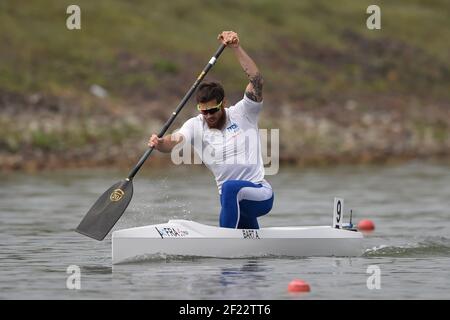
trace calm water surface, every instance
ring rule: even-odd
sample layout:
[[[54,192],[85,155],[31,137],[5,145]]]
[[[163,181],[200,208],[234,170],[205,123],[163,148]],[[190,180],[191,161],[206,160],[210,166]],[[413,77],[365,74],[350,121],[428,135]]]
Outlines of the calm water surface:
[[[2,174],[0,189],[0,299],[450,299],[450,164],[413,163],[381,167],[345,167],[322,169],[281,169],[278,175],[267,177],[276,192],[274,208],[269,215],[260,219],[260,226],[327,225],[331,223],[333,198],[339,196],[345,198],[345,213],[353,208],[354,222],[368,217],[376,223],[376,231],[364,239],[365,252],[361,258],[273,258],[231,259],[158,257],[151,260],[112,266],[110,234],[103,243],[89,239],[73,231],[95,200],[111,185],[125,176],[123,172],[94,170],[48,172],[34,175],[20,174]],[[129,207],[114,229],[166,222],[174,218],[194,220],[206,224],[217,225],[220,207],[212,175],[205,169],[180,168],[154,169],[148,164],[148,171],[139,174],[134,181],[135,194]],[[81,270],[81,290],[68,290],[66,286],[68,265],[78,265]],[[294,277],[304,279],[311,285],[311,293],[296,296],[287,292],[287,285]],[[368,266],[377,265],[381,272],[381,289],[367,289]]]

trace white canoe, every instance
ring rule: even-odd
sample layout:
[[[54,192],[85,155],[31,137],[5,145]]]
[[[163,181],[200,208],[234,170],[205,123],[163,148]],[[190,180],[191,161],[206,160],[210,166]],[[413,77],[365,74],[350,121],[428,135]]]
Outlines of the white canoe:
[[[112,260],[113,264],[144,258],[154,255],[175,255],[209,257],[230,258],[268,256],[308,257],[313,256],[358,256],[362,254],[362,242],[363,236],[360,232],[326,226],[290,227],[273,227],[257,229],[235,229],[223,228],[205,225],[193,221],[181,220],[171,220],[167,223],[132,228],[115,231],[112,235]]]

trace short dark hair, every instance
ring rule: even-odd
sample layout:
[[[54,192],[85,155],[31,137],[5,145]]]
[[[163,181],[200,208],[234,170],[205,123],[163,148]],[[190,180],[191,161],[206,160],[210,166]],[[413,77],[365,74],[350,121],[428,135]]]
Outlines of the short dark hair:
[[[223,100],[225,95],[224,90],[221,84],[216,82],[208,82],[206,83],[202,83],[198,88],[196,94],[196,99],[197,103],[205,103],[215,99],[217,103],[219,103]]]

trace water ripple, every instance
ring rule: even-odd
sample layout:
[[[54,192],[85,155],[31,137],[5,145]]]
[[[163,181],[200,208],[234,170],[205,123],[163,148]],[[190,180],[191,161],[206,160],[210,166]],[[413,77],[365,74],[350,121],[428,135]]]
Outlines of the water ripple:
[[[368,257],[414,257],[433,256],[450,257],[450,239],[443,237],[437,237],[433,238],[428,238],[422,241],[411,243],[407,243],[403,245],[382,245],[376,246],[365,251],[363,256]]]

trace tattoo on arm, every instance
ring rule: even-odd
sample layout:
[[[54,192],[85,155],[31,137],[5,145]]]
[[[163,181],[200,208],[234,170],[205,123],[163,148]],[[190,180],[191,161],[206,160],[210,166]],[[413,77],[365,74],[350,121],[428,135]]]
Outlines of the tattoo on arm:
[[[263,80],[262,76],[259,72],[255,74],[255,75],[251,77],[249,75],[251,86],[248,86],[246,91],[245,93],[248,98],[256,102],[258,102],[262,101],[262,96]]]
[[[245,93],[248,98],[256,102],[258,101],[256,95],[251,91],[246,91]]]

